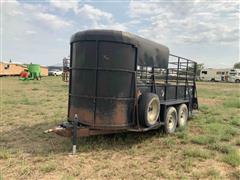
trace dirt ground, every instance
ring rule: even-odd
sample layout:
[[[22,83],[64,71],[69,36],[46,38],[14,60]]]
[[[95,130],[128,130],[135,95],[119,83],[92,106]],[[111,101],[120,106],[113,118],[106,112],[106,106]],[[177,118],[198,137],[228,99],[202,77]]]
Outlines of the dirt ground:
[[[240,85],[232,83],[217,83],[199,82],[197,85],[200,109],[196,116],[190,119],[186,128],[180,129],[173,135],[167,135],[163,133],[162,129],[141,133],[126,133],[110,135],[96,136],[82,138],[78,140],[78,147],[76,156],[70,155],[71,149],[71,142],[69,139],[60,137],[54,134],[44,134],[43,131],[50,128],[66,119],[67,111],[67,97],[68,87],[66,83],[62,82],[60,77],[46,77],[39,81],[20,81],[14,77],[0,78],[1,91],[0,156],[0,180],[17,179],[112,179],[232,179],[240,179]]]

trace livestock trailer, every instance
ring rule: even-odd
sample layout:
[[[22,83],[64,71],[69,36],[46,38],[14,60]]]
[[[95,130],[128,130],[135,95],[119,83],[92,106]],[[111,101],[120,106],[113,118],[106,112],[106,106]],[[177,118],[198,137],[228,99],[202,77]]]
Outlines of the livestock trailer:
[[[70,63],[69,72],[70,70],[69,89],[68,112],[67,121],[52,129],[47,130],[46,132],[54,132],[60,135],[68,137],[76,137],[130,131],[141,132],[159,128],[162,125],[167,133],[173,133],[176,129],[176,127],[185,125],[189,116],[192,114],[193,110],[198,109],[197,93],[195,80],[197,63],[191,60],[177,56],[169,54],[169,49],[165,46],[126,32],[107,30],[90,30],[78,32],[71,37]]]

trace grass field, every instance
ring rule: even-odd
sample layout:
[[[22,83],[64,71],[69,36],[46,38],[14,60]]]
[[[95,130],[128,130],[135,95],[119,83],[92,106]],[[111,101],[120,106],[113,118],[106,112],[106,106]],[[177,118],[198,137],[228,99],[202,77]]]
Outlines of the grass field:
[[[60,77],[47,77],[39,81],[20,81],[16,78],[0,78],[1,86],[1,120],[0,128],[1,132],[0,141],[0,180],[17,179],[105,179],[215,179],[240,179],[240,86],[236,84],[224,83],[197,83],[200,110],[198,115],[189,121],[187,128],[178,130],[174,135],[166,135],[160,130],[141,133],[130,133],[89,137],[79,139],[78,153],[74,156],[68,155],[71,151],[71,143],[69,139],[63,138],[53,134],[44,134],[43,131],[61,122],[66,118],[67,112],[67,94],[68,88],[66,84],[62,82]]]

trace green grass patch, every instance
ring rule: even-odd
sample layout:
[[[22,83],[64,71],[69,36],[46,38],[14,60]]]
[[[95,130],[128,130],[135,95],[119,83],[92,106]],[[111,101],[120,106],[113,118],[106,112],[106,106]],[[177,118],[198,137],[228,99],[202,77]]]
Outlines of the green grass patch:
[[[164,139],[163,142],[164,145],[170,148],[170,147],[174,147],[172,146],[176,145],[176,140],[169,137],[169,138]]]
[[[206,159],[210,157],[211,154],[206,150],[201,149],[197,148],[191,148],[193,149],[188,149],[184,150],[184,153],[183,153],[185,157],[189,157],[200,158]]]
[[[36,104],[36,103],[32,101],[28,98],[27,97],[23,97],[20,101],[21,104],[26,105],[32,105]]]
[[[234,136],[240,133],[239,129],[238,129],[234,127],[228,127],[225,131],[225,133],[230,135]]]
[[[239,134],[239,130],[236,128],[228,124],[223,122],[224,123],[220,123],[215,122],[208,124],[205,128],[207,133],[210,134],[211,134],[216,138],[223,141],[230,141],[232,138],[234,136],[238,134]]]
[[[213,168],[210,168],[210,169],[206,171],[206,177],[209,177],[207,178],[211,177],[211,179],[214,178],[215,179],[219,179],[220,177],[220,172],[217,170]]]
[[[223,107],[232,108],[240,108],[240,99],[238,98],[234,98],[236,99],[229,99],[225,101],[224,101],[223,105],[225,106]]]
[[[9,159],[11,157],[11,153],[6,149],[4,148],[0,148],[0,159]]]
[[[233,117],[230,122],[231,125],[232,123],[232,125],[240,127],[240,119],[239,121],[240,117]]]
[[[212,136],[203,135],[199,135],[201,136],[196,136],[191,139],[191,142],[195,144],[204,145],[214,143],[218,140],[214,137]]]
[[[239,134],[239,130],[233,127],[227,127],[229,128],[225,128],[225,131],[224,129],[222,134],[220,134],[220,140],[225,141],[229,141],[235,136]]]
[[[17,103],[18,103],[18,101],[13,99],[6,99],[8,100],[4,100],[3,103],[4,105],[9,104],[9,105],[13,105]]]
[[[205,105],[200,105],[199,110],[203,113],[205,114],[209,112],[209,106]]]
[[[226,163],[227,163],[234,167],[239,166],[240,166],[240,155],[239,151],[233,151],[229,153],[223,157],[223,161]]]
[[[222,144],[218,143],[216,143],[208,145],[208,149],[217,151],[223,153],[228,154],[237,150],[229,144],[229,145]]]
[[[198,108],[201,108],[198,110],[205,111],[209,110],[209,106],[207,105],[203,105],[205,104],[202,105]]]
[[[193,172],[192,174],[194,177],[194,179],[220,179],[221,175],[220,177],[220,172],[217,170],[213,168],[209,168],[211,169],[207,169],[206,171],[201,171]]]
[[[44,173],[48,173],[54,171],[56,169],[56,165],[52,163],[45,163],[47,164],[43,164],[40,168],[40,171]]]
[[[231,140],[232,139],[232,135],[226,134],[225,134],[221,136],[220,139],[222,141],[226,141],[227,142]]]
[[[20,176],[29,176],[32,172],[32,170],[30,166],[26,165],[22,165],[20,170],[19,173]]]
[[[175,133],[178,139],[180,139],[181,144],[187,144],[189,141],[189,133],[186,128],[182,128],[180,129]]]
[[[235,141],[235,145],[238,146],[240,146],[240,139],[236,139]]]
[[[176,132],[176,136],[180,139],[188,139],[189,135],[188,136],[188,132],[183,131],[181,132]]]
[[[240,174],[239,170],[237,170],[233,171],[231,174],[230,172],[230,176],[231,178],[229,179],[234,179],[239,180],[240,178]]]

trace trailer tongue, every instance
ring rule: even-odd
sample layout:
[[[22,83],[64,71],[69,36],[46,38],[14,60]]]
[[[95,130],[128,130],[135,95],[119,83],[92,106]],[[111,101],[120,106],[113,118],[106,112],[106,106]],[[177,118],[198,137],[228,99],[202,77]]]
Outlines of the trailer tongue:
[[[53,132],[56,133],[56,134],[64,137],[73,138],[74,134],[74,128],[76,128],[76,131],[77,137],[83,137],[95,135],[106,134],[111,134],[121,132],[123,132],[123,130],[103,130],[91,129],[91,128],[86,126],[80,125],[79,124],[74,127],[74,123],[69,122],[65,122],[61,124],[60,125],[53,128],[49,129],[43,132],[45,133],[49,133]]]

